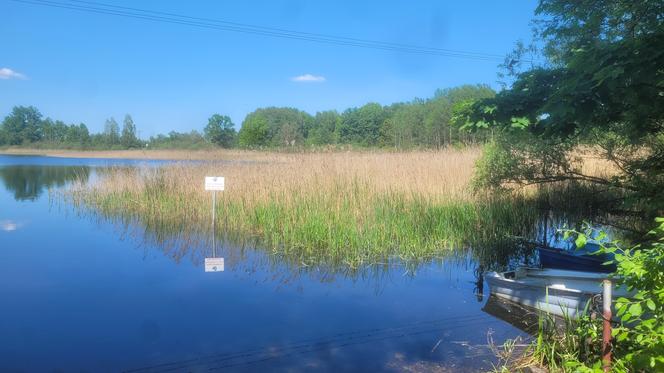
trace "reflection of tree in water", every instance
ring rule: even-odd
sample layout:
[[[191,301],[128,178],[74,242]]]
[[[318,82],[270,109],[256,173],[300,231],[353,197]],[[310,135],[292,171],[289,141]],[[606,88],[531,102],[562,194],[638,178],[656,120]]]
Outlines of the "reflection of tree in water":
[[[69,182],[76,180],[87,181],[90,175],[90,167],[86,166],[36,166],[24,165],[22,166],[8,166],[0,167],[0,178],[6,189],[14,194],[14,198],[19,201],[30,200],[35,200],[47,189],[51,187],[59,187],[63,186]]]

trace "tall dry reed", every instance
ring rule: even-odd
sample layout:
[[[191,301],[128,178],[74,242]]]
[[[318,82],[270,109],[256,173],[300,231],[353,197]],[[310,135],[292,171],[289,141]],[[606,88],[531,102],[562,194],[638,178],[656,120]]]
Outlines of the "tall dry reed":
[[[182,163],[153,168],[120,168],[101,173],[98,181],[90,185],[80,185],[71,192],[76,200],[108,216],[128,216],[145,224],[174,232],[186,230],[207,230],[211,217],[210,205],[211,193],[204,190],[204,176],[225,176],[226,190],[218,194],[216,215],[222,234],[241,239],[254,238],[261,245],[277,253],[293,256],[306,263],[325,261],[353,266],[391,256],[418,258],[440,254],[450,248],[518,233],[526,227],[533,225],[536,212],[519,192],[506,197],[479,197],[469,191],[475,161],[481,155],[478,148],[460,150],[398,153],[375,152],[317,153],[294,154],[282,153],[263,154],[249,161],[211,161],[199,163]]]

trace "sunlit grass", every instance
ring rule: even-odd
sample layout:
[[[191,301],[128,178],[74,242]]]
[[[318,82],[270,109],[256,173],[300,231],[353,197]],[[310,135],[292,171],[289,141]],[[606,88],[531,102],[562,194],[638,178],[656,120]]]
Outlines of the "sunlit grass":
[[[453,248],[473,246],[526,232],[534,227],[538,216],[536,204],[526,191],[495,195],[480,195],[470,192],[469,185],[480,149],[469,148],[464,150],[399,153],[369,152],[286,154],[263,154],[260,160],[252,162],[209,162],[194,164],[176,164],[153,168],[115,168],[102,173],[96,183],[75,185],[70,194],[76,202],[108,217],[123,217],[172,232],[186,231],[208,233],[211,227],[211,193],[204,190],[204,176],[225,176],[226,190],[217,194],[217,235],[240,242],[249,240],[274,253],[286,255],[305,264],[328,263],[353,267],[394,257],[416,259],[446,254]]]

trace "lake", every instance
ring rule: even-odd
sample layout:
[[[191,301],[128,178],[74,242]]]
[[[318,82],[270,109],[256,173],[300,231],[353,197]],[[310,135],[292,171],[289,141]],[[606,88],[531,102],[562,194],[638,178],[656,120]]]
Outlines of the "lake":
[[[165,161],[77,159],[0,155],[0,336],[0,372],[195,372],[220,370],[241,371],[409,371],[471,372],[489,369],[496,360],[488,345],[489,336],[496,343],[527,334],[488,310],[487,290],[475,274],[477,265],[469,255],[459,254],[415,264],[396,261],[354,270],[340,268],[304,267],[248,246],[236,247],[202,237],[169,236],[142,226],[110,221],[76,208],[57,196],[58,192],[77,179],[91,182],[99,171],[110,166],[140,166],[157,167]],[[224,257],[224,272],[204,272],[204,259],[213,255]]]

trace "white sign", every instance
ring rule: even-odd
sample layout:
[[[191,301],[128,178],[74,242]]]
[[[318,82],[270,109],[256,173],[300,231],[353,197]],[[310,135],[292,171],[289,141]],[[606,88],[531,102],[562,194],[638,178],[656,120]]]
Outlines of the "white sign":
[[[222,191],[224,190],[225,180],[224,182],[224,177],[205,177],[205,190],[208,191]]]
[[[205,272],[219,272],[224,271],[224,258],[205,258]]]

